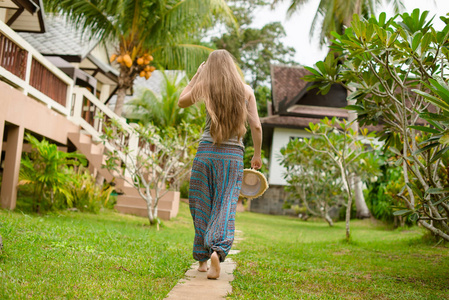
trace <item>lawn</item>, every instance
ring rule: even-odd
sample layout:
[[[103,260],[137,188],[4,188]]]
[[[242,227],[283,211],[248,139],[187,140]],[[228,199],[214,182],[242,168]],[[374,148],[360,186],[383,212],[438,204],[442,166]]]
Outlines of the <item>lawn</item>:
[[[193,239],[193,227],[187,206],[183,203],[179,216],[173,221],[164,223],[159,232],[148,226],[148,219],[123,215],[112,212],[104,212],[97,215],[73,212],[60,212],[42,216],[25,214],[0,210],[0,234],[3,238],[4,248],[0,256],[0,299],[159,299],[163,299],[171,289],[183,275],[193,261],[191,257],[191,246]]]
[[[384,226],[372,224],[369,220],[352,222],[352,242],[344,242],[344,223],[337,223],[333,229],[323,222],[306,222],[287,217],[263,215],[245,212],[237,214],[237,229],[242,230],[244,239],[235,247],[242,251],[232,257],[238,263],[233,284],[234,293],[228,299],[449,299],[449,253],[448,248],[423,239],[423,231],[417,227],[400,230],[390,230]],[[0,257],[0,299],[23,299],[27,298],[54,299],[163,299],[192,263],[191,248],[193,237],[193,228],[187,204],[181,203],[179,216],[172,221],[165,222],[159,231],[149,226],[146,219],[118,214],[110,211],[94,214],[71,212],[60,212],[42,216],[0,210],[0,234],[5,245]]]
[[[332,229],[325,222],[307,222],[292,218],[248,213],[240,213],[237,219],[237,228],[243,231],[244,240],[237,245],[241,252],[232,258],[238,262],[233,284],[233,294],[229,299],[449,299],[449,249],[445,246],[435,246],[434,242],[423,239],[424,231],[417,227],[399,230],[392,230],[368,220],[361,221],[355,220],[351,222],[352,238],[350,244],[344,241],[344,222],[337,223]]]

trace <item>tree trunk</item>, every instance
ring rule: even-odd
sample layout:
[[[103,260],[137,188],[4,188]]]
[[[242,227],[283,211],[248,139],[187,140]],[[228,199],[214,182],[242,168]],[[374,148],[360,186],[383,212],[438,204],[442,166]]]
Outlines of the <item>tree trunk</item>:
[[[327,211],[326,212],[324,216],[324,219],[328,222],[329,226],[333,227],[331,226],[333,226],[333,222],[329,215]]]
[[[449,235],[440,230],[441,229],[436,228],[425,221],[423,220],[419,220],[419,223],[424,227],[429,230],[436,235],[440,236],[442,238],[446,241],[449,241]]]
[[[115,107],[114,112],[116,114],[119,116],[123,115],[122,114],[124,104],[126,93],[126,88],[122,87],[120,87],[117,91],[117,98]]]
[[[348,178],[344,165],[340,162],[338,165],[341,173],[342,180],[348,196],[348,201],[346,211],[345,221],[346,225],[346,240],[349,241],[350,237],[350,225],[351,209],[353,198],[351,189],[350,178]]]
[[[137,74],[137,70],[135,66],[134,65],[130,68],[128,68],[124,65],[120,65],[120,72],[118,80],[117,99],[114,111],[118,116],[121,116],[123,111],[124,102],[125,102],[126,91],[131,88],[132,88],[135,77],[136,78]]]
[[[356,208],[356,217],[359,219],[370,218],[371,215],[366,203],[363,193],[362,186],[362,182],[359,176],[353,174],[351,182],[353,189]]]
[[[357,210],[356,217],[360,219],[369,218],[371,215],[366,203],[363,193],[362,184],[360,177],[355,174],[351,178],[351,184],[353,188],[356,207]],[[354,132],[358,132],[359,126],[357,119],[357,115],[356,111],[350,110],[348,112],[348,120],[351,125],[350,125]],[[357,103],[353,99],[352,101],[348,101],[348,105],[353,105]],[[348,90],[348,95],[354,90]]]
[[[147,207],[148,216],[150,224],[150,225],[154,225],[155,223],[155,219],[153,213],[152,203],[152,199],[146,199]]]
[[[349,241],[350,237],[350,224],[351,212],[352,202],[353,200],[351,196],[349,195],[348,203],[347,204],[345,220],[346,224],[346,240]],[[350,194],[349,192],[348,194]]]

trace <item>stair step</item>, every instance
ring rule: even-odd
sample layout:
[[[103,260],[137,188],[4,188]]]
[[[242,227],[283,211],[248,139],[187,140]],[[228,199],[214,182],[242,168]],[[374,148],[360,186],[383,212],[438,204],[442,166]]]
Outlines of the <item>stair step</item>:
[[[126,195],[119,195],[117,198],[117,205],[123,205],[130,206],[141,207],[146,209],[147,207],[146,201],[139,196],[140,197],[131,196],[124,194]]]
[[[141,207],[146,209],[147,205],[146,201],[139,196],[140,197],[125,195],[119,195],[117,198],[117,205],[123,205],[130,206]],[[174,201],[169,201],[161,199],[158,204],[158,209],[176,210],[176,212],[179,208],[179,203],[173,200]]]
[[[91,147],[90,151],[92,154],[96,154],[101,155],[103,156],[104,152],[104,146],[100,144],[97,145],[92,143],[90,147]]]
[[[80,143],[85,143],[89,144],[92,143],[92,137],[90,135],[82,134],[80,132],[78,139]]]
[[[79,142],[78,144],[78,148],[86,155],[91,153],[91,143],[89,142]]]
[[[92,144],[91,137],[84,134],[76,133],[69,133],[68,137],[73,143],[81,153],[83,153],[86,157],[88,159],[91,171],[93,171],[92,166],[104,177],[106,181],[112,181],[114,177],[107,169],[101,167],[105,164],[105,157],[103,154],[103,145],[96,145]]]
[[[118,212],[126,214],[130,214],[139,216],[144,217],[148,217],[147,209],[145,208],[138,207],[126,205],[117,205],[119,204],[115,205],[115,208]],[[160,209],[158,209],[158,217],[163,220],[169,220],[174,216],[170,210]]]

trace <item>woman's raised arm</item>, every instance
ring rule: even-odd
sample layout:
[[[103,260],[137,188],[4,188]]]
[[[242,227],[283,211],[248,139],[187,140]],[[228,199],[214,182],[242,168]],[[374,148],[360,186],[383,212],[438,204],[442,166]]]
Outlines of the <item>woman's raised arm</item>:
[[[251,87],[247,86],[246,87],[248,103],[248,122],[250,126],[251,133],[254,147],[254,154],[251,163],[251,167],[255,169],[260,169],[262,165],[261,155],[262,135],[262,128],[258,114],[257,105],[254,93]]]
[[[204,61],[198,68],[197,72],[189,83],[184,89],[181,93],[180,97],[178,101],[178,106],[182,108],[188,107],[194,104],[195,102],[193,98],[192,99],[192,95],[191,91],[194,86],[201,71],[205,63]]]

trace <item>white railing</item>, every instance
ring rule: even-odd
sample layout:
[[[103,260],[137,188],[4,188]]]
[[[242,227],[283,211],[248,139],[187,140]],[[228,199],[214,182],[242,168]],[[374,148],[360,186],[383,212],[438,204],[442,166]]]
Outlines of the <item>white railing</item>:
[[[26,95],[28,95],[42,102],[52,109],[64,115],[68,116],[70,111],[73,80],[41,55],[41,54],[8,26],[4,23],[0,21],[0,77],[5,81],[19,89]]]
[[[108,107],[99,100],[90,92],[85,88],[75,86],[73,89],[73,107],[69,119],[73,122],[78,125],[90,135],[91,135],[94,142],[100,142],[103,131],[103,125],[105,121],[112,119],[116,119],[126,131],[125,135],[118,137],[120,139],[129,139],[129,144],[130,150],[137,150],[138,144],[138,137],[134,134],[130,125],[126,123],[126,119],[117,115]],[[114,150],[111,145],[107,144],[105,145],[110,151]]]

